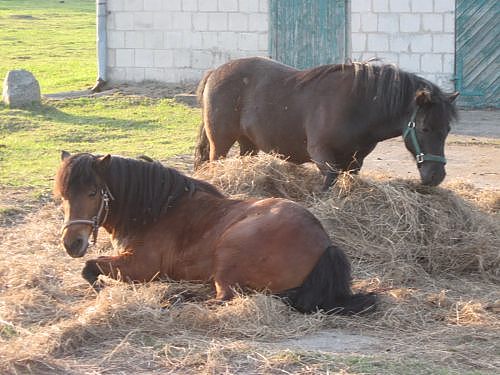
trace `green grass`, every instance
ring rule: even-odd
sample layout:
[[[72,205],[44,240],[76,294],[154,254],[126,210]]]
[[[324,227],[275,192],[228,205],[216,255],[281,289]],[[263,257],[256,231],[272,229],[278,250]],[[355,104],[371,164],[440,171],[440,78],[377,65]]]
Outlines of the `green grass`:
[[[64,91],[82,89],[93,85],[97,77],[95,33],[95,0],[66,0],[62,3],[58,0],[0,0],[0,71],[1,87],[7,71],[15,69],[25,69],[31,71],[38,80],[41,86],[42,94]]]
[[[12,109],[0,104],[0,188],[19,189],[32,192],[35,198],[51,190],[53,176],[59,162],[60,151],[110,153],[133,156],[144,154],[160,159],[165,159],[177,154],[183,154],[192,152],[197,125],[200,119],[199,110],[189,108],[167,99],[152,99],[114,95],[109,97],[70,99],[59,101],[44,101],[42,105],[24,109]],[[93,85],[96,77],[95,28],[95,0],[0,0],[0,78],[4,77],[7,71],[13,69],[26,69],[32,71],[40,82],[43,93],[77,90]]]
[[[118,95],[98,98],[85,98],[46,102],[42,105],[26,109],[11,109],[5,106],[0,105],[0,186],[11,188],[31,188],[36,194],[47,192],[51,187],[51,180],[59,163],[60,151],[78,152],[111,153],[132,156],[143,154],[159,159],[165,159],[178,154],[191,153],[195,141],[196,129],[200,120],[199,110],[175,103],[170,99],[152,99]]]
[[[439,364],[431,362],[423,358],[419,358],[409,357],[401,361],[397,361],[376,355],[374,356],[351,356],[346,359],[347,366],[349,371],[358,374],[401,374],[424,375],[485,375],[489,372],[484,371],[466,370],[463,369],[459,370],[444,365],[443,363]]]
[[[199,119],[199,111],[177,104],[170,100],[149,99],[115,95],[110,97],[71,99],[60,101],[45,101],[42,105],[24,109],[11,109],[0,104],[0,188],[28,188],[37,195],[49,191],[52,184],[51,180],[59,162],[60,151],[110,153],[133,156],[144,154],[160,159],[191,152]],[[32,71],[40,82],[43,93],[83,89],[93,84],[96,76],[95,29],[95,0],[0,0],[0,49],[2,57],[0,61],[0,76],[4,77],[7,71],[13,69],[26,69]]]
[[[319,374],[335,373],[362,374],[368,375],[385,374],[439,375],[487,375],[487,371],[466,370],[462,369],[458,370],[452,367],[446,366],[446,363],[435,363],[424,358],[420,358],[413,356],[398,360],[390,357],[378,354],[366,355],[350,355],[316,351],[300,351],[287,350],[280,351],[267,358],[271,364],[278,368],[282,368],[287,370],[292,373],[307,368]]]

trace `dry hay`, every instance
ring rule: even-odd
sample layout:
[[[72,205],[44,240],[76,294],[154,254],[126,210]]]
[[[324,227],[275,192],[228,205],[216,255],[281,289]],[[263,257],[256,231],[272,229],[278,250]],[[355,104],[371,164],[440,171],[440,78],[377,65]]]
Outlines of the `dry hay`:
[[[259,153],[258,157],[235,157],[204,164],[201,169],[196,172],[194,176],[210,182],[226,193],[234,197],[280,197],[300,201],[310,196],[312,192],[319,191],[322,185],[317,169],[312,165],[295,165],[273,155]]]
[[[325,193],[320,192],[320,178],[314,167],[293,165],[265,154],[256,158],[236,158],[213,164],[197,174],[214,183],[233,196],[283,196],[298,200],[320,217],[333,239],[347,251],[353,262],[356,289],[375,290],[381,295],[380,309],[372,315],[350,318],[317,314],[299,315],[275,298],[261,294],[242,295],[225,305],[214,305],[206,298],[212,295],[210,286],[185,283],[154,283],[132,286],[106,279],[108,286],[97,297],[80,276],[84,260],[69,258],[57,244],[61,214],[52,203],[30,214],[19,225],[0,227],[0,372],[71,373],[303,373],[368,371],[362,364],[357,368],[349,358],[315,351],[287,350],[283,340],[327,329],[338,328],[375,337],[381,342],[370,352],[359,352],[383,364],[390,360],[393,372],[404,372],[409,361],[454,369],[498,370],[499,330],[499,247],[498,194],[474,190],[469,186],[452,184],[442,188],[424,188],[413,182],[386,179],[376,176],[365,178],[343,176],[335,188]],[[98,245],[91,256],[110,251],[109,239],[101,232]],[[186,291],[200,298],[192,302],[184,301],[182,295]],[[371,372],[388,372],[374,367]]]

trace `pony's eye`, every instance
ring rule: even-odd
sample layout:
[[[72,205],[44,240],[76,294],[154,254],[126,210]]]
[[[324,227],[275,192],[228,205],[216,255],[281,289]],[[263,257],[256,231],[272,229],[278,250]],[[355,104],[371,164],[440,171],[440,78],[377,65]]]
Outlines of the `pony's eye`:
[[[92,191],[90,192],[89,192],[88,196],[91,197],[95,197],[97,193],[97,191]]]
[[[430,129],[425,127],[421,129],[423,130],[422,131],[426,133],[430,131]]]

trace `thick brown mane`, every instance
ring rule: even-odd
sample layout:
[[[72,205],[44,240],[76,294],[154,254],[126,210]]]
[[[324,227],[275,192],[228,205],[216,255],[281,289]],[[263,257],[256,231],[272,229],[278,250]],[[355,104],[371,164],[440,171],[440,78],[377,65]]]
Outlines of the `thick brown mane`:
[[[98,156],[84,153],[73,155],[64,162],[57,175],[54,190],[55,194],[64,197],[70,197],[71,193],[105,184],[115,199],[110,202],[110,219],[114,224],[117,231],[124,233],[129,233],[131,229],[155,222],[179,201],[186,194],[192,195],[195,191],[202,191],[218,197],[224,197],[216,188],[205,182],[191,178],[174,169],[163,166],[161,163],[115,156],[111,157],[110,164],[106,170],[97,172],[95,167]]]

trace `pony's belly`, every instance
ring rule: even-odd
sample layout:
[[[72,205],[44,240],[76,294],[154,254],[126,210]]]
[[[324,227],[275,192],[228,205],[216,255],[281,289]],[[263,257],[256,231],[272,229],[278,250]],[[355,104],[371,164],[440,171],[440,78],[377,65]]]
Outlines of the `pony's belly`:
[[[296,164],[300,164],[312,161],[307,151],[307,146],[305,141],[300,143],[295,140],[289,140],[281,138],[281,139],[277,139],[273,142],[262,142],[264,143],[263,147],[258,147],[263,151],[267,153],[273,153],[281,155],[288,161]]]

